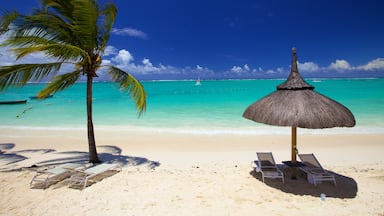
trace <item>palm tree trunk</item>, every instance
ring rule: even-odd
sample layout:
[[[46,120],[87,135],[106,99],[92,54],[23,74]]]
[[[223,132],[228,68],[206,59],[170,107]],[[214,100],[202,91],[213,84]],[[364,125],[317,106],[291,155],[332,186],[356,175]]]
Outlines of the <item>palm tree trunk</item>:
[[[92,118],[92,89],[93,79],[92,75],[88,75],[87,78],[87,96],[86,100],[87,108],[87,123],[88,135],[89,155],[89,162],[93,163],[97,163],[101,161],[99,161],[97,152],[96,147],[94,134],[94,130]]]

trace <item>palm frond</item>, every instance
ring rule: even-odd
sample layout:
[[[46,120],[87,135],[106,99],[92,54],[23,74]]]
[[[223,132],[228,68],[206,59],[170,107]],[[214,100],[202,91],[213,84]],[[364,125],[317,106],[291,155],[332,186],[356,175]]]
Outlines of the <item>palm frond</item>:
[[[60,15],[56,14],[48,13],[44,11],[36,11],[34,15],[25,18],[21,24],[22,26],[19,27],[19,30],[25,29],[25,30],[38,28],[44,30],[47,36],[40,36],[42,37],[49,38],[57,42],[73,42],[75,38],[72,32],[72,25],[62,18]]]
[[[106,47],[109,40],[111,30],[113,26],[117,12],[117,10],[116,6],[112,3],[107,3],[104,8],[100,11],[101,18],[100,22],[101,24],[99,30],[99,34],[98,32],[100,50],[104,53],[105,47]]]
[[[90,52],[97,47],[97,36],[98,28],[97,24],[98,16],[98,6],[96,0],[86,0],[88,1],[80,0],[72,0],[74,7],[72,12],[73,22],[73,30],[75,35],[79,35],[76,39],[81,43],[79,45],[81,48]]]
[[[9,66],[0,66],[0,91],[4,90],[11,86],[23,86],[29,81],[40,81],[47,77],[55,75],[60,69],[62,63],[49,63],[45,64],[21,64]]]
[[[2,46],[21,47],[30,47],[43,44],[48,44],[53,43],[49,40],[44,38],[33,36],[25,36],[23,37],[10,37],[0,45]]]
[[[5,15],[1,17],[0,18],[0,35],[8,31],[9,29],[9,25],[19,16],[17,11],[15,11],[11,12],[5,13]]]
[[[75,70],[75,71],[68,73],[56,76],[53,79],[45,88],[38,93],[38,98],[44,98],[59,91],[61,91],[73,85],[79,78],[81,74],[81,70]]]
[[[43,10],[47,12],[49,11],[53,11],[53,13],[59,14],[65,19],[69,22],[71,21],[72,13],[74,6],[74,5],[72,1],[64,0],[41,0],[41,5],[44,6]]]
[[[118,68],[113,66],[109,66],[108,68],[108,72],[112,77],[112,79],[120,85],[120,89],[123,90],[128,91],[135,102],[137,108],[139,112],[139,116],[145,111],[146,107],[146,93],[142,84],[131,75],[122,70]]]
[[[71,43],[76,42],[75,37],[72,33],[72,26],[70,25],[60,18],[60,16],[53,14],[48,14],[44,12],[37,12],[34,15],[21,17],[16,21],[12,23],[12,35],[10,35],[10,38],[28,37],[37,37],[46,39],[56,43]]]
[[[60,61],[83,61],[83,59],[88,60],[89,58],[88,53],[81,49],[75,46],[64,44],[49,44],[45,45],[42,45],[24,48],[16,48],[11,50],[16,54],[16,58],[19,59],[29,54],[38,52],[42,52],[46,54],[47,56],[56,58]]]

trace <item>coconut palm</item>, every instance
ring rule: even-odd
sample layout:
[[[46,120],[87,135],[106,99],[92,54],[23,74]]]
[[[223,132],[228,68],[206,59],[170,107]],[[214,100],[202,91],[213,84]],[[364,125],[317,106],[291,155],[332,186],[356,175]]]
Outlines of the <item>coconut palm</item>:
[[[140,116],[146,107],[146,94],[140,82],[128,73],[116,67],[109,65],[102,65],[102,57],[106,48],[115,19],[117,11],[116,6],[112,3],[106,3],[100,8],[96,0],[41,0],[41,7],[34,10],[31,15],[23,15],[13,12],[4,15],[1,20],[0,31],[7,37],[2,46],[11,47],[18,60],[32,53],[43,53],[53,60],[46,63],[24,64],[18,64],[0,67],[0,91],[4,90],[11,86],[23,86],[30,81],[51,80],[38,94],[38,98],[44,98],[48,96],[71,86],[82,77],[85,76],[87,85],[86,92],[87,122],[89,150],[89,161],[94,163],[99,162],[95,142],[92,115],[92,84],[101,69],[110,75],[113,80],[119,84],[121,89],[127,90],[135,102]],[[66,64],[72,64],[74,69],[63,73],[60,69]]]

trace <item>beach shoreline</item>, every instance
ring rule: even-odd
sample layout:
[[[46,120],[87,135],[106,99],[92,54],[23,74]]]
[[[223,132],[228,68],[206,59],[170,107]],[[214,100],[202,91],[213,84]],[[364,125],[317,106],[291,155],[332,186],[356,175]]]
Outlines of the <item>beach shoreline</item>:
[[[101,160],[123,164],[122,171],[90,186],[81,191],[67,187],[65,181],[54,185],[45,190],[29,188],[29,182],[37,169],[73,160],[86,162],[88,149],[86,131],[82,130],[27,130],[4,129],[0,132],[1,164],[0,215],[57,215],[80,214],[148,215],[209,215],[213,212],[217,215],[252,215],[256,212],[263,214],[282,215],[298,213],[306,215],[348,215],[352,214],[367,215],[381,215],[384,195],[384,162],[382,158],[384,134],[303,134],[298,136],[298,149],[300,153],[314,153],[325,168],[337,174],[337,187],[325,182],[316,187],[309,184],[302,175],[298,181],[292,181],[287,173],[285,185],[277,180],[268,180],[264,184],[258,174],[253,172],[251,161],[256,159],[256,152],[273,152],[277,164],[290,158],[290,135],[277,135],[191,134],[102,130],[97,130],[96,135],[99,156]],[[24,156],[23,160],[11,162],[11,155]],[[328,195],[326,202],[322,202],[319,196],[322,191]]]

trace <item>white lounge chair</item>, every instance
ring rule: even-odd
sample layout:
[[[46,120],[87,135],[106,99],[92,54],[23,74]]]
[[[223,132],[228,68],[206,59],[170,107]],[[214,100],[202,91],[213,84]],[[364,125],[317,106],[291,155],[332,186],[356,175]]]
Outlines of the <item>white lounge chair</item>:
[[[309,183],[316,185],[324,181],[332,181],[336,187],[336,183],[335,176],[331,173],[323,169],[323,168],[317,159],[314,154],[298,154],[299,157],[302,162],[305,166],[299,168],[301,170],[307,174],[307,179]]]
[[[275,162],[273,155],[271,152],[257,152],[257,154],[258,160],[253,162],[253,168],[254,168],[256,172],[261,172],[263,182],[265,182],[265,178],[270,178],[274,179],[278,178],[282,179],[283,184],[284,182],[284,176],[283,172],[279,169]]]
[[[43,170],[38,170],[30,182],[30,188],[36,187],[40,185],[45,189],[47,188],[54,183],[58,182],[70,176],[73,171],[80,168],[85,167],[81,164],[75,163],[66,163],[54,167],[54,168]]]
[[[87,186],[87,182],[92,178],[96,176],[100,175],[108,171],[121,171],[121,166],[117,164],[113,164],[103,163],[98,165],[97,165],[84,170],[76,170],[72,175],[70,179],[70,183],[69,185],[70,187],[77,186],[81,187],[83,189]]]

